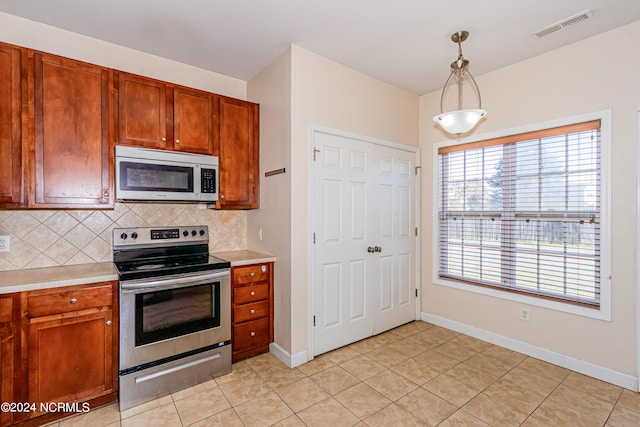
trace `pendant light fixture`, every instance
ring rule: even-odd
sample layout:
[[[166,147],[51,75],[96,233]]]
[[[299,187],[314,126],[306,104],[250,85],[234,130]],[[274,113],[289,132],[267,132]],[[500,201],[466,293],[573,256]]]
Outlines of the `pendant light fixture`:
[[[479,89],[475,80],[468,69],[469,61],[463,57],[461,43],[467,39],[470,34],[466,31],[459,31],[450,36],[453,42],[458,44],[458,59],[451,63],[451,73],[446,81],[441,93],[440,108],[441,114],[436,115],[433,120],[441,126],[447,133],[458,135],[468,132],[475,127],[480,120],[486,116],[487,112],[481,108],[481,98]],[[463,109],[463,85],[470,86],[477,93],[478,108]],[[457,109],[445,113],[443,108],[445,95],[448,90],[453,88],[453,86],[457,86]]]

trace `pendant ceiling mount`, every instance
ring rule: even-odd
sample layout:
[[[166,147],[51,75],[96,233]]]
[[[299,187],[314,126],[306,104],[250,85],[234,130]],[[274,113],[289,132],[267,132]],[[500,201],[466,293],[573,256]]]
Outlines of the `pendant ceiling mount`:
[[[469,61],[463,56],[461,43],[468,39],[469,35],[469,31],[458,31],[450,37],[453,42],[458,44],[458,58],[450,64],[451,72],[442,90],[440,104],[440,113],[432,119],[441,126],[446,132],[457,135],[460,135],[468,132],[474,128],[480,120],[486,116],[487,111],[482,109],[480,92],[476,82],[469,70]],[[478,103],[477,108],[463,108],[463,85],[471,87],[477,97]],[[455,86],[457,86],[457,109],[446,112],[444,110],[444,102],[446,93]]]

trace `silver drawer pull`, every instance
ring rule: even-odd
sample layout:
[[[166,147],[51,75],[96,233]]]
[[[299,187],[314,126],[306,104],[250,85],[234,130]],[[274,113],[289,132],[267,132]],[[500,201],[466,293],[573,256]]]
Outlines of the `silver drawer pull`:
[[[254,277],[255,275],[254,271],[253,273],[252,271],[250,274],[251,277]]]
[[[256,295],[255,291],[251,291],[250,294],[251,296],[255,296]]]
[[[250,332],[250,336],[254,337],[256,335],[255,332],[251,331],[253,332]]]
[[[75,304],[77,303],[77,299],[75,298],[71,298],[70,301],[71,304]]]
[[[106,323],[107,326],[111,326],[112,325],[112,321],[110,320],[109,319]]]
[[[255,309],[251,309],[250,312],[251,314],[255,314]]]

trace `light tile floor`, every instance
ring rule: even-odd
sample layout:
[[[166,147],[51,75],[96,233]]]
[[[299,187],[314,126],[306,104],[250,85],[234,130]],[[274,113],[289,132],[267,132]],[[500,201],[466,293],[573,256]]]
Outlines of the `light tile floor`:
[[[264,426],[435,426],[516,426],[537,427],[640,426],[640,394],[580,374],[419,320],[385,333],[330,352],[292,370],[272,355],[265,354],[234,364],[232,373],[120,413],[116,403],[52,424],[59,427],[74,426],[195,426],[253,427]]]

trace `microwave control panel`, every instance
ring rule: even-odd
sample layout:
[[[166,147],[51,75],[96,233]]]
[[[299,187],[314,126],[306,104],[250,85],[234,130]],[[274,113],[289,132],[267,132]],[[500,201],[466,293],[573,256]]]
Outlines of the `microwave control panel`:
[[[209,169],[201,168],[201,193],[216,193],[216,169]]]

